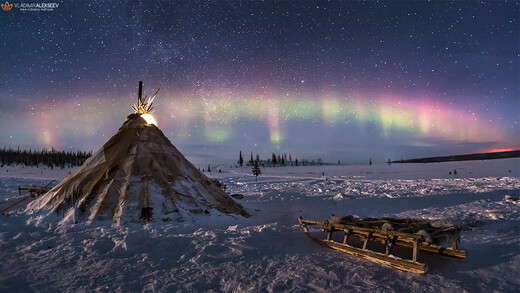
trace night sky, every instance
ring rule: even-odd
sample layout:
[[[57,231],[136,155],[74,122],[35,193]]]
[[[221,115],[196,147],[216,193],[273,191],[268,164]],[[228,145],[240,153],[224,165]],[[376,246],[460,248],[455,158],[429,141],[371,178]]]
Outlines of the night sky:
[[[149,95],[162,88],[155,101],[154,116],[165,135],[194,163],[231,163],[237,160],[239,149],[248,155],[251,150],[265,158],[273,152],[290,154],[294,157],[348,163],[382,162],[392,159],[458,154],[520,148],[520,94],[519,90],[520,64],[519,2],[515,1],[431,1],[360,2],[348,1],[173,1],[169,2],[135,1],[121,2],[65,1],[52,11],[0,11],[0,146],[31,148],[54,147],[60,150],[96,150],[115,134],[136,101],[138,80],[144,81],[144,93]]]

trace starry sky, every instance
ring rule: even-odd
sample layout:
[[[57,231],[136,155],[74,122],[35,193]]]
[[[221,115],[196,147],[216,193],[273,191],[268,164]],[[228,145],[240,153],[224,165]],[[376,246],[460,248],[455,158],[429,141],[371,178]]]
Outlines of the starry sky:
[[[161,130],[194,163],[231,163],[237,160],[239,151],[259,153],[262,158],[274,152],[290,154],[294,157],[348,163],[383,162],[387,160],[468,153],[520,148],[519,116],[520,112],[519,1],[392,1],[120,1],[52,1],[60,5],[52,11],[0,11],[0,146],[31,148],[53,147],[60,150],[96,150],[115,134],[136,101],[138,80],[144,81],[144,95],[151,95],[160,87],[153,114]]]

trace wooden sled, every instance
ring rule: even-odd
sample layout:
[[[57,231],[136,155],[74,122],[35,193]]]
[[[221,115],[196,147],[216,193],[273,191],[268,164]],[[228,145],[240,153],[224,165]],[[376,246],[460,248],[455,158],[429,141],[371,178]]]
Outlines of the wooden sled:
[[[442,255],[460,258],[466,258],[467,254],[465,251],[458,250],[458,239],[453,241],[451,248],[447,248],[426,242],[424,236],[420,234],[408,233],[397,231],[382,230],[375,227],[369,227],[336,223],[329,221],[318,221],[304,220],[301,216],[298,219],[302,229],[309,238],[323,246],[345,252],[363,258],[390,266],[397,269],[414,273],[421,274],[425,273],[428,268],[426,264],[418,262],[418,254],[419,250]],[[392,255],[393,246],[408,248],[412,249],[412,259],[403,259]],[[308,225],[316,225],[322,227],[327,234],[326,239],[320,240],[311,236],[308,229]],[[386,248],[384,253],[374,251],[367,248],[369,241],[374,241],[386,244]],[[363,244],[362,249],[348,244],[353,234],[361,239]],[[337,231],[343,232],[343,242],[341,243],[332,241],[332,234]],[[461,227],[455,226],[459,231]]]
[[[39,197],[47,192],[51,189],[50,185],[57,180],[53,180],[44,186],[39,186],[35,185],[29,186],[18,186],[18,192],[19,196],[23,195],[21,194],[22,190],[26,190],[29,191],[29,196],[33,198]]]
[[[24,207],[35,199],[49,191],[51,189],[50,185],[57,180],[53,180],[44,186],[39,186],[35,185],[24,187],[26,186],[18,186],[18,193],[21,198],[22,194],[22,191],[25,190],[29,191],[29,195],[26,196],[16,201],[0,211],[1,214],[5,214],[13,211],[19,208]]]

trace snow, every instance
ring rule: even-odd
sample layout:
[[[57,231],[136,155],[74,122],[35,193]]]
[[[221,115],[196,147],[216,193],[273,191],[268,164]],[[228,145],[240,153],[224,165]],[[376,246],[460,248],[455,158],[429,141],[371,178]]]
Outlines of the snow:
[[[485,291],[516,292],[520,291],[520,209],[520,158],[511,159],[423,164],[377,164],[370,166],[341,165],[264,168],[256,183],[250,167],[222,168],[222,173],[210,174],[227,186],[228,193],[245,194],[244,198],[237,201],[251,213],[252,217],[201,215],[182,223],[157,221],[144,226],[136,223],[114,228],[109,221],[65,226],[26,215],[0,216],[0,291],[105,291],[124,292],[147,291],[290,291],[294,292],[311,291],[341,292],[348,291],[457,291],[480,292]],[[419,261],[428,264],[429,270],[424,276],[404,272],[320,246],[308,239],[298,226],[297,216],[315,220],[327,220],[331,213],[338,215],[355,215],[361,217],[392,217],[425,219],[433,221],[444,219],[462,226],[460,248],[468,252],[468,259],[451,258],[420,252]],[[4,167],[0,171],[0,208],[17,198],[17,185],[43,185],[54,179],[62,180],[72,169]],[[317,229],[311,229],[315,235],[326,236]]]

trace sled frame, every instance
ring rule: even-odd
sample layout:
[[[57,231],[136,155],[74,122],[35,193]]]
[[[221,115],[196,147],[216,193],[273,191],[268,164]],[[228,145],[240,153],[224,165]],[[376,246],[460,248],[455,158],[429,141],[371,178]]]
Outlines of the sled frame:
[[[382,231],[378,229],[333,223],[329,221],[318,221],[304,220],[301,216],[298,219],[301,228],[309,238],[323,246],[337,250],[369,260],[390,266],[397,269],[418,274],[422,274],[426,273],[428,268],[426,264],[418,262],[419,251],[423,251],[453,257],[462,258],[466,258],[467,252],[458,249],[457,240],[453,241],[451,248],[432,245],[424,241],[423,235],[406,233],[395,231]],[[394,246],[413,249],[411,259],[403,259],[392,255],[392,250]],[[327,234],[326,239],[322,240],[315,238],[310,235],[308,228],[312,224],[323,228]],[[374,241],[386,244],[386,248],[384,253],[377,252],[367,248],[370,241]],[[362,249],[348,244],[352,234],[363,240],[363,244]],[[332,236],[334,232],[343,232],[343,242],[339,243],[332,240]]]

